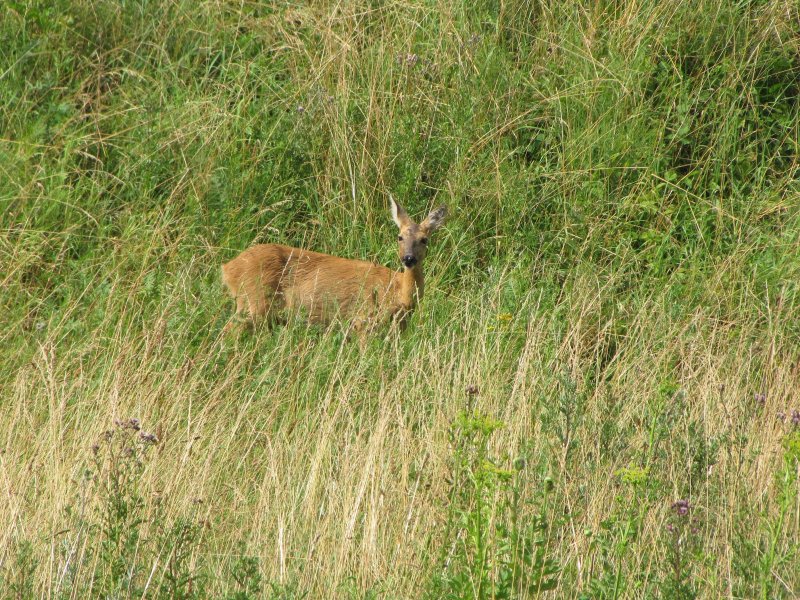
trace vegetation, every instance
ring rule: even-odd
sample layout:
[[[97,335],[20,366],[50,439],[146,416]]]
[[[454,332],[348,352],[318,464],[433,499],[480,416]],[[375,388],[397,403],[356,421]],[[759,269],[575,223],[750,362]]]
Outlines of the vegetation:
[[[0,598],[461,598],[794,598],[800,594],[800,7],[791,0],[404,1],[290,2],[203,0],[5,0],[0,16],[0,524]],[[365,348],[346,340],[346,323],[323,327],[297,323],[228,340],[220,332],[234,308],[222,289],[219,266],[253,242],[279,242],[399,267],[388,203],[389,191],[415,216],[446,203],[452,215],[428,252],[425,297],[405,334],[373,338]]]

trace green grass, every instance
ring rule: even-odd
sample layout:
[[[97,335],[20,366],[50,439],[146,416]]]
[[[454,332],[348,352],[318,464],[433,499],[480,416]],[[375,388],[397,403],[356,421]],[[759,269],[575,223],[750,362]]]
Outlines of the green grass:
[[[289,3],[168,0],[8,0],[0,10],[0,519],[0,598],[13,598],[775,598],[800,596],[798,433],[791,412],[800,408],[800,12],[792,1],[412,2]],[[219,333],[234,309],[222,288],[219,267],[253,242],[278,242],[397,267],[389,191],[417,218],[444,203],[452,216],[433,240],[426,264],[426,295],[404,335],[372,339],[365,349],[346,340],[341,328],[294,325],[226,341]],[[130,418],[159,441],[141,440]]]

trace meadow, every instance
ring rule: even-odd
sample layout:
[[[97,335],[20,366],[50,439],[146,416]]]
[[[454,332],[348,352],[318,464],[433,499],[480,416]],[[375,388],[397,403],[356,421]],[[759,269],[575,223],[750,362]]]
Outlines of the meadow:
[[[0,598],[448,599],[575,598],[797,598],[800,594],[800,9],[795,0],[538,0],[294,2],[242,0],[4,0],[0,19]],[[424,298],[403,334],[377,335],[364,347],[347,339],[347,322],[321,326],[296,322],[231,339],[221,333],[234,308],[222,287],[219,266],[253,243],[278,242],[399,268],[389,192],[416,218],[445,203],[451,216],[430,242]]]

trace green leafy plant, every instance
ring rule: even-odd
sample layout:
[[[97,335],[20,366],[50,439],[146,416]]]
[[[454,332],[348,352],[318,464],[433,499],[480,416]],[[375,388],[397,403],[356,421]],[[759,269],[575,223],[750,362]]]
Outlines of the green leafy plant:
[[[617,470],[614,475],[621,486],[607,517],[600,522],[597,531],[587,530],[591,560],[586,588],[579,597],[586,600],[593,598],[614,599],[623,597],[636,578],[626,567],[634,553],[640,536],[650,500],[656,488],[656,483],[651,476],[649,468],[632,465]]]
[[[68,547],[73,548],[85,543],[84,556],[79,560],[72,554],[65,560],[71,580],[79,580],[106,597],[136,596],[154,589],[159,596],[188,600],[204,597],[204,585],[193,557],[202,544],[203,522],[194,515],[180,515],[172,521],[167,518],[162,499],[148,500],[141,494],[141,480],[157,440],[155,435],[143,431],[137,418],[116,422],[92,448],[92,457],[80,483],[79,498],[66,509],[66,517],[75,533]],[[92,566],[93,572],[79,579],[78,568]]]
[[[452,482],[448,502],[446,535],[441,553],[441,570],[436,573],[427,594],[429,598],[472,599],[507,599],[541,594],[556,587],[559,568],[549,551],[549,524],[544,502],[532,507],[527,500],[527,483],[517,468],[501,468],[489,453],[489,442],[492,434],[503,426],[502,422],[475,411],[460,413],[451,429],[452,461]]]
[[[93,469],[86,473],[95,488],[100,501],[95,509],[95,520],[88,530],[99,539],[98,592],[105,596],[142,593],[144,567],[140,550],[143,526],[146,522],[146,503],[139,490],[139,480],[142,475],[152,444],[141,437],[138,419],[117,422],[114,428],[106,431],[101,441],[93,447]]]
[[[201,543],[204,526],[202,521],[194,517],[179,517],[172,526],[162,532],[159,545],[167,555],[166,564],[158,592],[165,597],[182,600],[190,600],[204,597],[204,579],[199,576],[197,567],[192,563],[193,557]]]
[[[264,586],[264,582],[258,558],[253,556],[249,556],[244,552],[245,548],[244,543],[240,545],[242,551],[233,563],[230,572],[230,577],[235,590],[229,593],[225,596],[226,600],[251,600],[261,597]]]
[[[0,567],[0,598],[5,598],[17,600],[32,600],[37,597],[35,589],[35,574],[39,563],[33,553],[34,547],[31,541],[23,539],[15,541],[11,548],[11,559]]]

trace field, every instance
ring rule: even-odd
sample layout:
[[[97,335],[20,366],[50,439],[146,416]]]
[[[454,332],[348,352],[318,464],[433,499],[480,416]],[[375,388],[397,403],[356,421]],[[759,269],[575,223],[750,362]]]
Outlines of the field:
[[[474,3],[421,0],[290,3],[247,0],[4,0],[0,16],[0,598],[453,599],[568,598],[800,598],[800,7],[795,0],[479,0]],[[221,331],[235,308],[222,289],[219,266],[255,242],[277,242],[400,268],[388,197],[391,192],[416,219],[445,203],[451,216],[430,242],[424,298],[404,333],[379,333],[364,346],[347,338],[348,322],[319,326],[301,322],[226,338]]]

